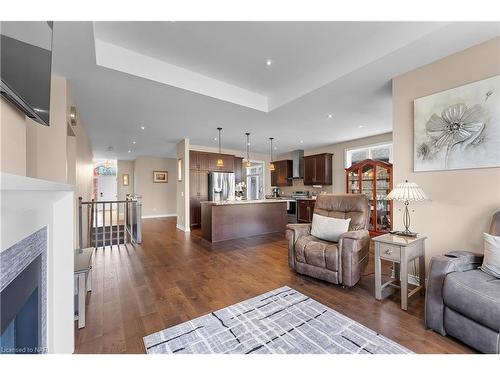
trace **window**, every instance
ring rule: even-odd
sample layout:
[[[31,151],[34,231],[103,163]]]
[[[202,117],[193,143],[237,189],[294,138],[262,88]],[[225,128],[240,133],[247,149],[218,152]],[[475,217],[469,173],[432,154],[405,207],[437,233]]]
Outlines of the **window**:
[[[376,160],[381,161],[392,163],[392,143],[385,143],[381,144],[370,145],[365,147],[353,149],[345,149],[345,168],[349,168],[354,164],[363,160],[368,159]]]

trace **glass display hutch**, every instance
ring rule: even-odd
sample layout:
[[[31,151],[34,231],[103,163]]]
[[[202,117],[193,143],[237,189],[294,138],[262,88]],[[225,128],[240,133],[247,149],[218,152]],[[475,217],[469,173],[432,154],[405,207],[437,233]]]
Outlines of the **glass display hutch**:
[[[370,204],[370,224],[369,229],[370,235],[374,236],[386,233],[392,229],[393,207],[392,202],[387,200],[386,197],[392,189],[392,164],[382,161],[367,159],[352,165],[352,166],[346,170],[346,192],[352,194],[363,194],[368,197]]]

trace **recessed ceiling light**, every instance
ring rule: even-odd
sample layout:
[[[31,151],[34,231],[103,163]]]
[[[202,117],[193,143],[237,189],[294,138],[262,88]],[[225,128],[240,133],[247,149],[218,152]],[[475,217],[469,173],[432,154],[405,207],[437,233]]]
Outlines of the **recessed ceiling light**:
[[[298,141],[302,144],[305,142],[302,140]]]
[[[333,114],[328,114],[328,118],[333,118]]]
[[[267,59],[266,62],[266,66],[270,67],[273,63],[274,62],[270,59]]]
[[[216,141],[217,141],[217,137],[214,137],[213,140]]]
[[[358,128],[360,128],[360,129],[364,127],[363,125],[359,125]]]
[[[145,126],[140,126],[141,131],[142,130],[145,130]]]
[[[128,150],[128,153],[131,153],[131,150]]]
[[[135,145],[136,143],[136,141],[131,141],[133,142],[131,143]]]
[[[277,147],[275,145],[274,150],[277,150]]]

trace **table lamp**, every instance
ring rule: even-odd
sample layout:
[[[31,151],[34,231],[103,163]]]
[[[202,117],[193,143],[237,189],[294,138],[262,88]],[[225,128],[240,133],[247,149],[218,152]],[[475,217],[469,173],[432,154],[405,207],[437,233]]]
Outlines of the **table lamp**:
[[[415,183],[406,181],[399,184],[387,195],[386,199],[389,200],[400,201],[404,203],[405,209],[403,219],[405,230],[403,231],[394,231],[390,233],[409,237],[416,237],[417,233],[412,232],[409,230],[410,224],[410,215],[408,207],[410,202],[416,202],[421,201],[428,200],[428,198],[421,188]]]

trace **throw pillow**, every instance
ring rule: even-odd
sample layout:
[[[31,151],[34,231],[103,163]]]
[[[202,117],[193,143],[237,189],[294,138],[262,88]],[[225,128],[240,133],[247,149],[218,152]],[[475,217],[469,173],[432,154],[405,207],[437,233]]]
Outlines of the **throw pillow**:
[[[483,263],[480,269],[484,272],[488,274],[497,278],[500,278],[500,236],[494,236],[484,232],[484,254]]]
[[[320,239],[327,241],[334,242],[338,242],[339,236],[344,233],[348,231],[349,225],[351,219],[339,219],[331,217],[328,217],[316,214],[313,214],[313,217],[311,231],[311,235]]]

